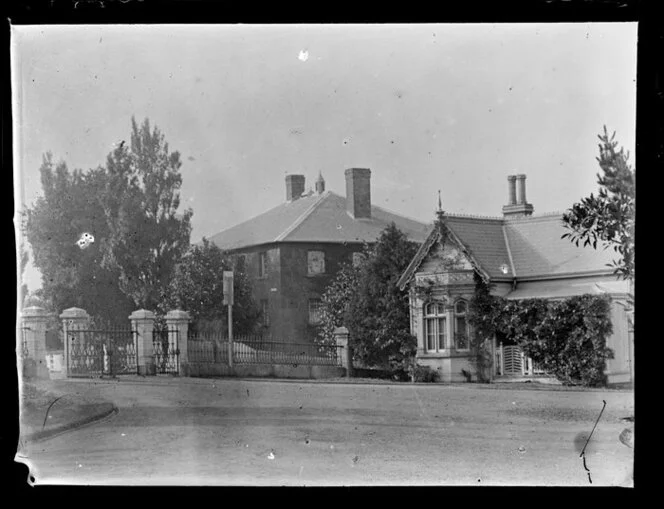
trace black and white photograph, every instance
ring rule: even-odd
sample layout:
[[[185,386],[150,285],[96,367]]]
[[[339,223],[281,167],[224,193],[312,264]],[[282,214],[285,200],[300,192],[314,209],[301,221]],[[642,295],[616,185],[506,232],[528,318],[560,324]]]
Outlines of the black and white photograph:
[[[260,24],[11,24],[10,29],[12,136],[17,289],[15,346],[20,429],[14,462],[26,464],[28,485],[161,486],[521,486],[634,487],[635,168],[638,22]]]

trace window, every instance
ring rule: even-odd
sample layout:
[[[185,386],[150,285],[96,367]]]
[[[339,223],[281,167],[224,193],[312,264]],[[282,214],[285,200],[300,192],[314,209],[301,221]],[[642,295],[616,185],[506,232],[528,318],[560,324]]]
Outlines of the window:
[[[308,275],[325,274],[325,256],[324,252],[320,251],[308,251]]]
[[[261,303],[261,315],[262,325],[266,327],[270,325],[269,304],[268,299],[264,299],[260,301]]]
[[[244,272],[246,264],[246,255],[242,254],[238,254],[235,258],[235,271],[240,272]]]
[[[432,302],[425,305],[424,310],[424,326],[425,346],[426,352],[435,352],[440,350],[444,350],[447,346],[446,333],[447,322],[443,303]]]
[[[465,350],[469,349],[469,329],[466,317],[467,309],[467,305],[466,301],[460,300],[455,303],[455,348],[459,350]]]
[[[258,278],[263,278],[267,276],[267,252],[261,252],[259,254]]]
[[[352,255],[352,266],[354,267],[358,267],[364,261],[365,257],[363,253],[357,252],[353,252]]]
[[[322,304],[321,299],[316,298],[309,300],[309,324],[314,325],[320,325],[322,318]]]

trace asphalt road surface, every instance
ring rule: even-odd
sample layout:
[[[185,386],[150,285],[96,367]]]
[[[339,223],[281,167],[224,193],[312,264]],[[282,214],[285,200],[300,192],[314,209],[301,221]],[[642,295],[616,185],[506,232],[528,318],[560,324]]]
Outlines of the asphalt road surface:
[[[519,390],[472,385],[378,385],[252,380],[159,378],[112,381],[59,382],[59,388],[112,400],[120,411],[108,419],[43,441],[24,445],[19,454],[27,457],[37,484],[174,485],[488,485],[633,486],[633,450],[618,441],[619,433],[629,425],[620,419],[634,414],[633,393],[624,391],[587,391]],[[585,467],[581,452],[605,401],[607,406],[585,450]]]

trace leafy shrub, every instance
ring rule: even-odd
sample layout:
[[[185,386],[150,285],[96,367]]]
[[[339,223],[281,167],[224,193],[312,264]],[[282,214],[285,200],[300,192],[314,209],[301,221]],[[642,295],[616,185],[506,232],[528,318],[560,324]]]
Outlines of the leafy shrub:
[[[613,351],[606,346],[606,337],[612,333],[610,298],[606,296],[582,295],[558,301],[542,299],[510,300],[490,295],[486,286],[479,282],[476,294],[470,304],[470,322],[475,328],[475,342],[484,341],[498,332],[514,340],[533,361],[565,384],[591,386],[606,385],[606,378],[604,371],[606,361],[613,358]]]
[[[413,372],[413,378],[414,382],[433,383],[439,382],[440,378],[439,371],[435,370],[428,366],[423,366],[417,365]]]

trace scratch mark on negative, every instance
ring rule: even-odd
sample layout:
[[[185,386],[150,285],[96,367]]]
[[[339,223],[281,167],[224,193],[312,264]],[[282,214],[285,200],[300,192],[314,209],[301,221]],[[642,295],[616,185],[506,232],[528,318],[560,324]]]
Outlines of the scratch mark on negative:
[[[592,480],[591,476],[590,471],[587,467],[586,463],[585,452],[587,446],[590,440],[601,417],[606,406],[606,402],[607,401],[603,400],[603,406],[597,419],[579,456],[583,459],[583,464],[584,468],[587,472],[589,482],[592,484]]]
[[[47,409],[44,421],[42,428],[42,431],[45,427],[45,423],[46,424],[49,412],[51,408],[57,401],[65,396],[66,395],[62,395],[57,398],[51,403]]]

